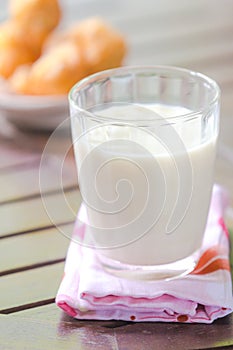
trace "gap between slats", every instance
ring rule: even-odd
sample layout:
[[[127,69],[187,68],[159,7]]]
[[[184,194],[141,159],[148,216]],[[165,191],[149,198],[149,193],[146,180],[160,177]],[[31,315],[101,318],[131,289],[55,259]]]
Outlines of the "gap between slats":
[[[48,229],[54,228],[57,226],[54,224],[50,224],[52,225],[42,226],[44,227],[39,227],[32,229],[24,230],[17,232],[4,235],[2,235],[0,236],[0,240],[3,239],[10,238],[22,235],[33,233],[41,231],[46,231]],[[59,227],[67,225],[74,223],[74,221],[68,221],[66,222],[62,222],[57,224]]]
[[[52,260],[52,261],[43,262],[26,266],[18,267],[20,268],[15,268],[10,270],[0,271],[0,277],[25,271],[33,269],[40,268],[46,266],[53,265],[62,262],[66,261],[65,260],[65,258],[61,258],[61,259]]]
[[[63,191],[66,193],[70,192],[77,191],[77,185],[70,185],[72,186],[68,186],[61,189],[48,190],[48,191],[41,193],[40,192],[33,194],[26,195],[19,198],[16,198],[3,201],[0,201],[0,206],[1,206],[12,203],[23,202],[28,201],[34,199],[40,198],[42,196],[50,196],[56,194],[63,193]]]
[[[0,314],[9,314],[21,311],[26,310],[33,308],[39,307],[40,306],[44,306],[49,304],[53,304],[55,302],[55,298],[49,298],[44,300],[38,301],[31,303],[21,305],[10,308],[5,308],[7,309],[0,310]]]

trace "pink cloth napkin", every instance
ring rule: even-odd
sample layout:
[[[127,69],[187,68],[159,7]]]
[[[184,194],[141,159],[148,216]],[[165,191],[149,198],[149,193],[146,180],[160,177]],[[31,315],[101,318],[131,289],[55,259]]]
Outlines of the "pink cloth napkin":
[[[186,277],[169,281],[134,281],[116,277],[109,274],[102,269],[93,250],[71,241],[66,260],[64,276],[57,294],[56,301],[57,305],[67,313],[78,319],[85,319],[143,321],[185,322],[190,323],[198,322],[203,323],[211,323],[216,319],[231,313],[233,309],[231,277],[229,263],[229,236],[223,220],[223,214],[227,204],[227,195],[223,189],[215,184],[213,192],[207,226],[203,242],[201,257],[194,271]],[[77,222],[73,235],[85,235],[85,226]]]

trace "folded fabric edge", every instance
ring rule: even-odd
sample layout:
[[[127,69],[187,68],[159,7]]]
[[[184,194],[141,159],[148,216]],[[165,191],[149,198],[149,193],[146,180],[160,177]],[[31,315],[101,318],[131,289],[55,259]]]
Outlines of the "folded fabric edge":
[[[74,300],[66,295],[59,295],[56,299],[56,305],[70,316],[77,319],[84,320],[119,320],[137,322],[168,322],[191,323],[204,323],[209,324],[213,323],[216,319],[221,318],[226,316],[232,312],[231,308],[220,307],[210,306],[206,306],[199,304],[197,305],[196,314],[192,315],[177,313],[169,313],[165,310],[161,311],[157,309],[148,311],[143,310],[141,311],[133,312],[128,308],[122,310],[117,307],[112,308],[108,310],[106,309],[90,309],[83,311],[78,308]]]

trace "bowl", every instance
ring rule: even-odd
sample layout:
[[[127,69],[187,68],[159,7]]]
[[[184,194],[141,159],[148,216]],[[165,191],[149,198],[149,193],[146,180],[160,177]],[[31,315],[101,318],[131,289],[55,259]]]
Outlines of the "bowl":
[[[22,95],[11,92],[6,83],[2,81],[0,83],[0,114],[17,127],[21,129],[40,130],[49,131],[53,130],[69,117],[69,113],[68,96],[66,95],[57,96],[53,95],[40,96]]]

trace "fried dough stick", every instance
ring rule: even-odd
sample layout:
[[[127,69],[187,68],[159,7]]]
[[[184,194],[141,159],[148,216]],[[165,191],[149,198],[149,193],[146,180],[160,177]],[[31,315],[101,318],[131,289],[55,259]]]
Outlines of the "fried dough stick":
[[[27,43],[23,39],[26,34],[21,27],[18,27],[15,23],[11,22],[4,22],[0,27],[0,76],[7,78],[14,72],[17,67],[23,64],[30,63],[36,60],[37,56],[33,49],[27,46]]]
[[[57,0],[10,0],[10,13],[11,17],[9,21],[4,22],[0,27],[0,75],[6,78],[12,75],[17,67],[27,63],[32,63],[38,58],[41,53],[42,46],[46,38],[57,25],[59,22],[61,15],[59,5]]]
[[[36,94],[66,94],[75,83],[84,77],[98,71],[120,66],[124,57],[126,49],[125,43],[121,35],[114,31],[111,27],[106,25],[103,21],[97,18],[93,18],[84,21],[68,30],[67,32],[50,37],[45,45],[44,51],[40,58],[28,68],[24,67],[16,71],[11,80],[12,87],[17,93]]]
[[[31,66],[20,66],[11,79],[10,82],[15,91],[26,94],[47,95],[57,95],[66,94],[75,83],[87,75],[85,61],[83,60],[82,53],[77,45],[75,45],[71,42],[66,42],[54,47],[54,49],[43,55]]]

